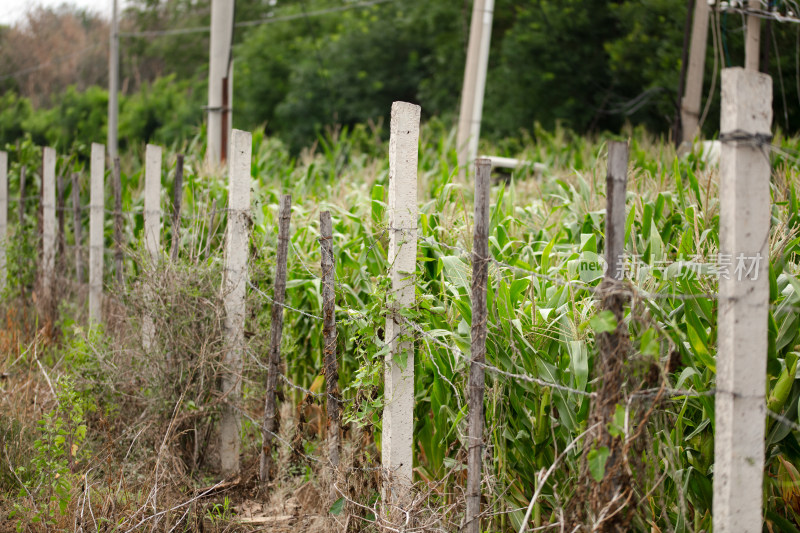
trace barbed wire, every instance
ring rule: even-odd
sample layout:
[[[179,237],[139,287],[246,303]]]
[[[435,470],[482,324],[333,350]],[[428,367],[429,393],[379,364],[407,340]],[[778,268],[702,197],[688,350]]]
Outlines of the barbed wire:
[[[248,278],[248,285],[254,290],[263,298],[273,304],[300,314],[309,318],[311,318],[319,321],[323,321],[323,318],[300,309],[295,308],[284,303],[279,303],[275,301],[272,297],[267,294],[258,287],[250,280]]]

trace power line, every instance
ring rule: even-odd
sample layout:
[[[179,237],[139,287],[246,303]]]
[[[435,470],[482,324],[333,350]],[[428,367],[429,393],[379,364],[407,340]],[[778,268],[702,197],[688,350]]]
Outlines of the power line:
[[[765,6],[767,9],[753,9],[748,6],[744,6],[735,1],[721,2],[717,8],[720,12],[731,12],[766,19],[771,19],[780,22],[800,23],[800,18],[797,17],[800,10],[796,2],[792,0],[786,0],[794,9],[786,9],[785,15],[772,6]],[[764,5],[764,0],[760,1]]]
[[[369,7],[395,1],[397,0],[370,0],[361,3],[324,9],[316,11],[240,22],[233,25],[235,27],[248,27],[282,22],[339,12]],[[120,32],[118,36],[125,37],[158,36],[190,34],[211,31],[209,26],[164,30],[149,30],[134,32]],[[58,62],[82,55],[104,43],[96,43],[88,47],[70,54],[52,59],[38,65],[0,76],[0,81],[40,70]]]
[[[248,27],[288,21],[315,16],[319,16],[337,12],[342,12],[350,10],[364,8],[372,6],[397,1],[395,0],[370,0],[361,3],[330,8],[314,11],[254,20],[235,23],[233,27]],[[210,28],[207,26],[197,27],[167,30],[149,30],[133,32],[120,32],[119,36],[130,37],[151,36],[174,35],[208,32]]]

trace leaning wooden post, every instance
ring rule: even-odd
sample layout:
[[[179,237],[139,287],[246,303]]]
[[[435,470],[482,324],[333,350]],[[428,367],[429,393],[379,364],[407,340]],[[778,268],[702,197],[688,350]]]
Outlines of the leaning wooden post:
[[[336,491],[333,485],[335,478],[335,473],[340,461],[340,403],[338,382],[337,341],[337,333],[335,315],[335,263],[332,244],[332,223],[330,211],[322,211],[320,215],[320,231],[323,315],[323,354],[327,395],[328,437],[328,457],[332,470],[331,474],[330,505],[336,500]]]
[[[105,203],[104,187],[105,165],[105,146],[94,142],[91,147],[90,190],[89,265],[89,316],[90,322],[100,322],[102,318],[103,265],[104,255],[104,217]]]
[[[80,194],[79,175],[76,171],[71,177],[72,185],[72,200],[73,222],[73,231],[75,247],[75,259],[76,275],[78,283],[83,283],[83,268],[82,245],[82,228],[81,217]]]
[[[55,284],[55,264],[57,231],[56,226],[56,153],[54,149],[46,146],[43,150],[42,179],[42,268],[41,272],[42,292],[44,299],[44,308],[49,320],[52,318],[55,302],[55,296],[54,292]]]
[[[232,130],[229,164],[228,216],[224,270],[224,294],[226,351],[224,356],[225,370],[222,376],[222,392],[225,402],[220,424],[220,450],[222,475],[229,476],[238,473],[240,469],[239,453],[240,447],[240,414],[237,408],[241,398],[242,355],[244,347],[245,301],[248,272],[250,205],[252,137],[248,131]]]
[[[488,244],[490,215],[489,206],[491,183],[491,161],[487,159],[477,159],[475,163],[474,235],[472,261],[473,265],[472,290],[471,361],[469,380],[469,405],[468,452],[465,533],[480,533],[480,512],[484,415],[485,372],[487,327],[487,299],[488,270],[490,259]]]
[[[598,531],[615,531],[627,528],[628,514],[622,510],[629,500],[631,485],[623,457],[624,440],[614,436],[608,431],[613,419],[617,405],[623,403],[622,386],[625,380],[624,367],[629,349],[629,342],[623,318],[626,297],[621,290],[624,271],[624,248],[628,149],[627,142],[609,142],[608,150],[607,195],[605,248],[607,267],[604,280],[600,287],[601,309],[612,312],[617,322],[616,331],[597,333],[597,340],[600,354],[598,368],[602,381],[592,407],[591,424],[599,427],[594,434],[594,445],[596,449],[604,447],[609,450],[604,477],[592,485],[590,503],[594,517],[607,516],[604,522],[594,524]]]
[[[762,531],[762,509],[766,404],[765,400],[769,293],[768,277],[770,218],[770,164],[768,147],[772,117],[772,80],[768,75],[740,68],[730,68],[722,71],[720,186],[721,196],[720,225],[718,341],[713,516],[713,528],[716,533],[754,533]]]
[[[115,266],[118,290],[122,290],[124,281],[123,272],[123,220],[121,196],[122,195],[121,174],[120,161],[118,157],[113,159],[113,176],[114,214]]]
[[[172,237],[170,258],[172,262],[177,261],[180,244],[180,229],[182,194],[183,168],[184,164],[184,154],[178,154],[177,157],[175,175],[173,186],[173,198]]]
[[[144,242],[147,259],[150,263],[150,268],[154,268],[158,260],[160,244],[161,216],[160,205],[161,182],[162,148],[151,144],[147,144],[145,155],[145,180],[144,203]],[[154,294],[148,290],[145,299],[145,303],[148,308],[143,318],[142,331],[142,342],[145,350],[150,350],[155,336],[155,327],[151,310],[149,309],[153,302]]]
[[[398,312],[414,304],[414,276],[416,264],[417,236],[417,174],[420,107],[409,103],[393,102],[391,113],[389,156],[389,244],[388,259],[391,266],[391,290],[388,304],[392,313],[387,318],[384,341],[390,346],[385,361],[385,373],[382,445],[382,465],[388,477],[384,492],[385,501],[390,502],[405,499],[412,482],[413,453],[414,369],[414,343],[408,336],[408,329]]]
[[[281,355],[280,348],[282,332],[286,283],[288,247],[291,213],[291,195],[283,195],[280,200],[278,236],[276,258],[276,267],[271,315],[270,336],[264,417],[262,424],[262,449],[260,457],[260,465],[259,476],[262,487],[265,491],[271,474],[272,466],[272,445],[274,438],[278,431],[278,421],[276,399],[276,394],[281,367]]]
[[[8,224],[8,154],[4,151],[0,151],[0,291],[5,291],[7,276],[6,264],[7,250]]]

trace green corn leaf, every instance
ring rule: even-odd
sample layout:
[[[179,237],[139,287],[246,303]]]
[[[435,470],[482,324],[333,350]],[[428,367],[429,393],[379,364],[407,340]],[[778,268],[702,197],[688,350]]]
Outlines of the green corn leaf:
[[[605,466],[610,453],[609,448],[604,446],[599,448],[595,448],[590,451],[587,457],[590,473],[595,481],[598,482],[602,481],[605,473]]]
[[[606,310],[607,311],[602,311],[590,319],[589,324],[592,329],[597,333],[606,333],[615,331],[618,325],[616,317],[612,311]]]

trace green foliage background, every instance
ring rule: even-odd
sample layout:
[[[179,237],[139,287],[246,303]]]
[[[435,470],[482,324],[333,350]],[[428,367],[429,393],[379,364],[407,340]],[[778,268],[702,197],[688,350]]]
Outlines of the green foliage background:
[[[440,0],[389,1],[362,8],[339,0],[285,0],[273,5],[255,0],[237,0],[235,18],[239,22],[287,18],[266,24],[237,27],[234,33],[234,126],[246,130],[260,129],[285,141],[293,153],[316,141],[325,127],[385,120],[391,101],[404,100],[420,104],[426,116],[439,116],[452,123],[458,110],[472,3]],[[482,135],[491,140],[520,136],[520,131],[535,132],[537,123],[549,131],[558,123],[578,132],[618,131],[627,123],[640,124],[659,135],[668,132],[674,118],[686,8],[686,0],[531,0],[522,2],[496,1]],[[207,80],[208,32],[122,37],[123,97],[121,103],[120,135],[123,150],[133,142],[154,141],[168,144],[191,137],[202,127]],[[0,77],[0,143],[12,142],[27,132],[38,142],[63,146],[75,139],[82,143],[104,140],[106,93],[102,87],[55,92],[40,110],[19,96],[19,77]],[[796,64],[797,28],[789,24],[772,24],[770,72],[775,80],[775,119],[784,131],[796,131],[800,125]],[[137,0],[124,12],[121,25],[125,31],[201,28],[209,24],[209,1]],[[717,128],[719,83],[708,93],[721,67],[743,64],[743,37],[741,16],[712,16],[704,91],[713,98],[704,133],[712,136]],[[321,16],[317,11],[337,9]]]

